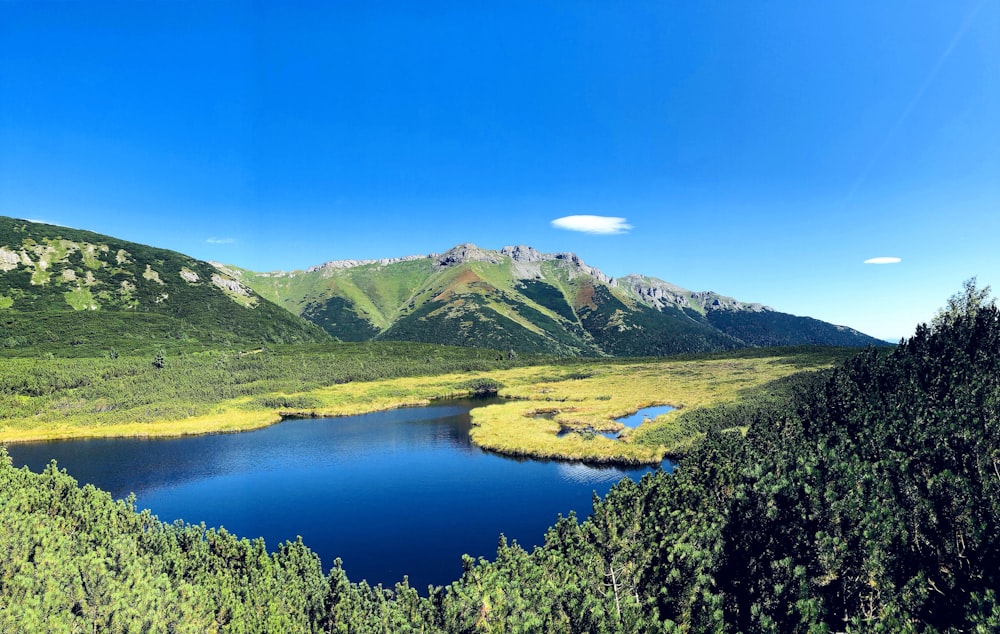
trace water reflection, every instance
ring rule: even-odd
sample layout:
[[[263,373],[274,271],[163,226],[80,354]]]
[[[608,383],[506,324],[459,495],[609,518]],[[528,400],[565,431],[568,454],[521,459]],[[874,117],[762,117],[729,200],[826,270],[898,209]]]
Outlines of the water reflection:
[[[481,401],[396,410],[346,418],[293,420],[252,432],[154,440],[132,439],[102,439],[11,445],[8,450],[15,464],[40,470],[53,458],[81,483],[91,483],[121,498],[134,490],[139,508],[149,508],[164,521],[202,522],[248,537],[263,536],[270,548],[301,535],[327,567],[340,556],[351,579],[391,585],[407,574],[415,587],[447,583],[461,575],[461,554],[493,557],[499,532],[529,548],[539,543],[558,515],[574,510],[581,518],[589,514],[593,492],[603,496],[623,475],[637,479],[651,469],[628,469],[528,460],[513,460],[484,452],[469,443],[470,408]]]
[[[584,484],[614,483],[629,475],[633,475],[635,470],[627,471],[614,467],[593,466],[580,463],[563,463],[558,465],[558,471],[563,480]]]

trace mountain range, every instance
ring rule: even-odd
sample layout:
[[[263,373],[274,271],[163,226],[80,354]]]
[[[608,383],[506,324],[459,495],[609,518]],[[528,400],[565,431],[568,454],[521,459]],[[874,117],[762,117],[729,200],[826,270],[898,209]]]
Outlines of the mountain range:
[[[260,273],[219,265],[221,271],[268,299],[313,322],[338,339],[351,342],[376,339],[421,341],[570,355],[642,356],[700,352],[747,347],[813,344],[841,346],[886,345],[881,341],[846,327],[780,312],[760,304],[744,302],[712,292],[693,292],[655,278],[635,274],[615,279],[570,253],[544,254],[528,246],[508,246],[494,251],[463,243],[443,253],[376,260],[337,260],[301,271]]]
[[[376,260],[336,260],[301,271],[256,272],[77,229],[0,217],[0,348],[12,349],[50,344],[95,348],[116,342],[125,349],[156,341],[189,341],[203,344],[298,343],[327,341],[401,340],[492,348],[510,353],[527,352],[589,356],[640,356],[711,351],[747,347],[813,344],[843,346],[886,345],[855,330],[709,292],[693,292],[642,274],[614,279],[571,253],[544,254],[528,246],[509,246],[495,251],[463,243],[443,253]]]

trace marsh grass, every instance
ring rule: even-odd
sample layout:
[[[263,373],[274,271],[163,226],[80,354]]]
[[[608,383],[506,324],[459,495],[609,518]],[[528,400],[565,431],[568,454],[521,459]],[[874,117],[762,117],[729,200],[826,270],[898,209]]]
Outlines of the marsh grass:
[[[699,420],[691,421],[689,412],[715,408],[710,426],[726,428],[726,413],[716,408],[734,404],[768,384],[800,371],[826,367],[843,356],[843,351],[772,351],[771,357],[763,354],[665,359],[557,361],[513,368],[494,353],[412,344],[342,346],[333,348],[317,347],[306,353],[299,346],[244,355],[216,352],[169,357],[164,369],[156,369],[148,358],[99,359],[0,360],[0,442],[122,436],[152,437],[240,431],[263,427],[287,417],[349,416],[472,395],[484,385],[495,386],[506,402],[473,409],[471,439],[476,445],[502,454],[605,463],[652,464],[683,453],[700,438],[707,426]],[[620,430],[623,426],[613,420],[653,405],[671,405],[679,409],[624,432],[620,441],[587,432]],[[560,437],[561,430],[577,430]]]
[[[691,420],[690,412],[734,406],[749,395],[759,396],[769,385],[798,372],[822,369],[843,358],[843,351],[824,351],[813,349],[772,352],[771,356],[755,354],[731,358],[716,356],[587,364],[585,376],[577,369],[566,372],[562,381],[542,373],[540,381],[504,381],[509,386],[500,392],[511,401],[473,410],[472,442],[486,449],[514,456],[528,455],[545,458],[631,464],[657,464],[665,457],[683,456],[705,433],[707,426]],[[677,409],[632,429],[625,428],[614,420],[654,405],[671,405]],[[725,424],[725,411],[711,420],[717,429],[740,428],[740,417],[733,417],[732,424]],[[586,433],[586,431],[623,431],[618,441]],[[563,430],[583,432],[557,436]]]

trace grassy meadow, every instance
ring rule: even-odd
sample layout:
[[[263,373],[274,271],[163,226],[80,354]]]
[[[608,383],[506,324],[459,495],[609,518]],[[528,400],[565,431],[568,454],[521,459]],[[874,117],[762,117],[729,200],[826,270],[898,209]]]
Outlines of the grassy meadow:
[[[493,351],[407,343],[283,345],[246,351],[216,351],[164,356],[158,368],[154,356],[87,358],[0,358],[0,443],[88,437],[152,437],[240,431],[262,427],[292,416],[344,416],[428,403],[437,399],[468,396],[483,382],[494,385],[507,402],[474,409],[472,441],[486,449],[509,455],[622,463],[657,463],[666,455],[681,455],[704,431],[704,426],[683,424],[688,412],[733,403],[775,381],[799,371],[824,368],[851,352],[842,350],[810,348],[748,351],[670,359],[610,360],[522,359],[512,361]],[[622,428],[614,419],[659,403],[673,405],[679,409],[624,433],[623,441],[610,440],[589,432]],[[557,438],[562,429],[578,430]]]
[[[471,438],[479,446],[502,454],[605,463],[650,464],[686,453],[709,429],[742,428],[738,417],[721,424],[704,425],[695,413],[730,407],[746,398],[760,399],[772,387],[796,373],[824,369],[853,352],[836,349],[798,348],[733,352],[668,359],[603,362],[594,361],[567,368],[539,367],[495,375],[505,386],[499,393],[510,401],[474,410]],[[631,430],[613,420],[653,405],[671,405],[677,409]],[[621,440],[612,440],[590,432],[622,430]],[[563,429],[575,430],[559,438],[556,434]]]

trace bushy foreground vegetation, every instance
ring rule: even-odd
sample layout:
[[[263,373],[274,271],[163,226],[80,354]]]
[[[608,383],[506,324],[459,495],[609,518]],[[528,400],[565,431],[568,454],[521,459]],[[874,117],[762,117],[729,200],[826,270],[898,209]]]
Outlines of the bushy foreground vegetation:
[[[885,631],[889,632],[998,631],[1000,614],[1000,313],[990,305],[919,327],[915,336],[887,355],[867,351],[799,387],[783,409],[758,412],[746,434],[709,432],[670,476],[661,472],[617,485],[583,523],[563,517],[549,530],[544,545],[530,553],[501,539],[494,562],[467,560],[460,580],[422,596],[404,582],[392,589],[351,583],[338,564],[325,576],[317,559],[302,543],[287,543],[270,555],[262,544],[199,526],[165,524],[90,487],[81,488],[53,467],[38,475],[0,462],[0,631],[55,631],[572,632],[762,631],[767,632]]]

